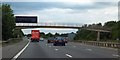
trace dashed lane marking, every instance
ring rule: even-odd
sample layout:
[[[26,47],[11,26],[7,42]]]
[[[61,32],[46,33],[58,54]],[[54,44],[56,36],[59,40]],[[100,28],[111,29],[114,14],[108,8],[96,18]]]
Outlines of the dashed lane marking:
[[[58,51],[58,49],[54,49],[54,50]]]
[[[92,49],[86,49],[84,50],[92,51]]]
[[[111,54],[114,56],[119,57],[119,55],[115,54]]]
[[[75,47],[77,46],[72,46]]]
[[[66,56],[71,58],[73,57],[69,54],[66,54]]]

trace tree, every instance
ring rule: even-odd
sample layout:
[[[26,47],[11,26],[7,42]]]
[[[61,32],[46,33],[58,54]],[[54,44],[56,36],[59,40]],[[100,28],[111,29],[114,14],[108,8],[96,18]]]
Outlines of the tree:
[[[2,6],[0,2],[0,34],[2,34]],[[2,35],[0,35],[0,40],[2,40]]]
[[[13,11],[10,6],[11,5],[6,4],[2,4],[2,39],[5,40],[9,39],[9,38],[13,37],[13,31],[15,27],[15,20],[14,16]]]
[[[60,36],[60,34],[59,33],[55,33],[55,36]]]
[[[53,34],[49,33],[45,35],[48,37],[53,37]]]
[[[116,23],[116,21],[109,21],[105,23],[104,26],[105,27],[109,27],[109,28],[113,27]]]
[[[46,33],[42,32],[40,34],[41,37],[45,38],[45,34]]]
[[[107,27],[111,29],[111,36],[113,40],[117,39],[118,37],[119,32],[119,28],[120,24],[119,26],[119,20],[118,22],[114,21],[109,21],[105,23],[104,27]]]
[[[120,19],[117,23],[117,24],[118,36],[117,36],[119,39],[120,41]]]
[[[111,40],[120,39],[120,21],[109,21],[105,23],[103,27],[101,23],[89,25],[88,24],[88,28],[92,28],[90,27],[96,28],[96,26],[98,30],[99,28],[99,27],[104,29],[105,28],[109,28],[111,32],[101,32],[100,35],[100,39],[105,40]],[[77,32],[77,33],[75,37],[76,40],[96,40],[97,36],[97,33],[93,31],[89,31],[84,29],[79,29]]]
[[[61,34],[62,37],[67,37],[69,35],[67,34]]]

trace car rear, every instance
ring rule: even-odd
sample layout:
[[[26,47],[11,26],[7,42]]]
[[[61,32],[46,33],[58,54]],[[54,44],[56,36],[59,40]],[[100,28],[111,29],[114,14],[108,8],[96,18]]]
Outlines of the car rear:
[[[65,42],[66,43],[63,38],[56,38],[54,41],[53,45],[56,46],[65,46]]]

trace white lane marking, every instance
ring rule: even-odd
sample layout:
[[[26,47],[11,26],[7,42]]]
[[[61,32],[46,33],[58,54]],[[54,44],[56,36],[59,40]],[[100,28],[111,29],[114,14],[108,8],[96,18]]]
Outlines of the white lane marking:
[[[87,49],[85,50],[92,51],[92,49],[91,49]]]
[[[99,47],[102,48],[107,48],[105,47]]]
[[[58,51],[58,49],[54,49],[54,50]]]
[[[71,58],[73,57],[69,54],[66,54],[66,56],[70,57]]]
[[[115,54],[111,54],[114,56],[119,57],[119,55]]]
[[[48,46],[51,47],[53,46]]]
[[[79,44],[82,45],[84,44]]]
[[[75,47],[77,46],[72,46]]]
[[[12,60],[16,60],[22,53],[29,45],[30,44],[30,40],[27,45],[16,55],[12,58]]]

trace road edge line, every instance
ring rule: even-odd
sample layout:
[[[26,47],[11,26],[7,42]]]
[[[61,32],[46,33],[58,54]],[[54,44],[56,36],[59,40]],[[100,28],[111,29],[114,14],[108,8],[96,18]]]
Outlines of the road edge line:
[[[16,60],[22,53],[29,45],[30,44],[30,40],[25,47],[18,53],[10,60]]]

